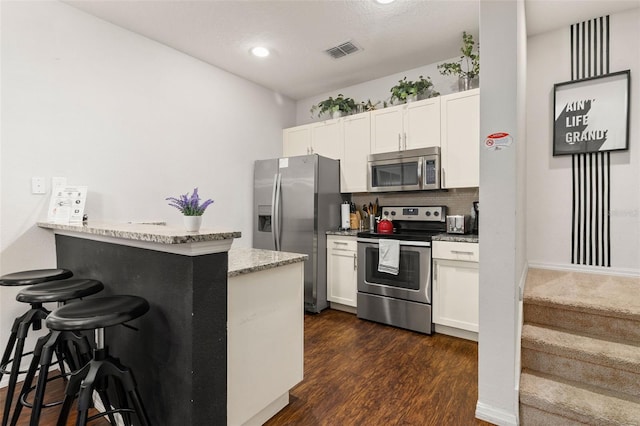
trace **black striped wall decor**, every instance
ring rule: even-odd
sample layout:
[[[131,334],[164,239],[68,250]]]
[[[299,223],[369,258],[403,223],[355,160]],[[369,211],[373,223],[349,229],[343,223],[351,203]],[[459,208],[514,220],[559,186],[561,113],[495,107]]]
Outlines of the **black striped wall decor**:
[[[572,154],[572,245],[571,263],[576,264],[607,267],[611,267],[610,232],[610,153],[607,152]],[[609,74],[609,15],[572,25],[571,29],[571,79],[575,80]]]

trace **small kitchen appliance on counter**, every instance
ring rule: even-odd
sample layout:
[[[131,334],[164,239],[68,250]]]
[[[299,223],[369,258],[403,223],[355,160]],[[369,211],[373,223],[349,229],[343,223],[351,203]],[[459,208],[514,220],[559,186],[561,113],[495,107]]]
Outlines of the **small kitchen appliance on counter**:
[[[391,218],[391,233],[380,232],[386,226],[382,220],[378,225],[378,232],[359,232],[357,242],[357,288],[357,317],[428,334],[432,333],[431,287],[432,283],[431,261],[431,236],[444,233],[446,229],[446,206],[426,206],[412,207],[400,206],[398,207],[384,207],[380,210],[383,216]],[[389,273],[379,267],[381,256],[380,241],[385,239],[399,240],[399,252],[397,274]]]
[[[472,221],[470,215],[447,215],[446,218],[446,229],[447,233],[454,234],[466,234],[472,232]]]
[[[351,229],[350,224],[350,204],[348,201],[344,201],[341,205],[341,224],[340,229],[343,230],[347,230]]]

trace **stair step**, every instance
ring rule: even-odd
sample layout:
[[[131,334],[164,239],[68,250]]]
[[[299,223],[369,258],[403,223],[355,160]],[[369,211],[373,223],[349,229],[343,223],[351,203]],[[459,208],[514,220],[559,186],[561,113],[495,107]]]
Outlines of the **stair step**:
[[[524,299],[524,322],[539,324],[576,331],[583,334],[599,335],[606,338],[609,336],[640,343],[640,278],[538,269],[533,268],[528,270]]]
[[[640,398],[640,345],[604,340],[589,336],[575,334],[560,330],[529,324],[524,324],[522,331],[522,367],[542,372],[612,390],[626,393]]]
[[[557,378],[541,373],[524,370],[521,375],[520,386],[521,418],[522,425],[553,424],[555,423],[545,423],[529,413],[525,413],[529,407],[549,414],[553,417],[570,419],[565,424],[581,423],[591,425],[637,425],[640,418],[640,399],[625,396],[615,392],[607,391],[568,380]]]

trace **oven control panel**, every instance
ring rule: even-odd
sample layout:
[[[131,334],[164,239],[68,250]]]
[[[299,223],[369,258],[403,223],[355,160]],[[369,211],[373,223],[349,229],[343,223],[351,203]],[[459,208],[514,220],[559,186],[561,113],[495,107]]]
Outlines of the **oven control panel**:
[[[419,221],[442,222],[446,222],[447,206],[419,206],[415,207],[405,206],[382,207],[383,218],[386,216],[393,220],[410,220]]]

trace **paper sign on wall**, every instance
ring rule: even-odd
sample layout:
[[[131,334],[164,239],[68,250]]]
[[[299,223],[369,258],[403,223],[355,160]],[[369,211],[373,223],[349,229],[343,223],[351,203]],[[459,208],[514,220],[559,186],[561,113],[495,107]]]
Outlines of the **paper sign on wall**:
[[[87,186],[66,186],[53,188],[49,207],[47,220],[50,222],[61,223],[82,223],[87,193]]]
[[[499,150],[503,148],[509,147],[513,142],[513,138],[509,133],[503,132],[499,132],[488,135],[485,139],[483,145],[485,149],[492,150]]]

